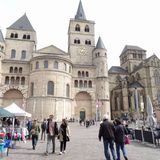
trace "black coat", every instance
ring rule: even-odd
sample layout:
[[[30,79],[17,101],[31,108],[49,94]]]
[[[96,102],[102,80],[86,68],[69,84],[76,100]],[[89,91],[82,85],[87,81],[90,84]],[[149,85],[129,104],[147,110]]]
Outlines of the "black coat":
[[[98,136],[100,141],[102,136],[103,138],[103,140],[114,140],[114,125],[110,122],[108,120],[104,120],[103,123],[100,124],[99,135]]]
[[[122,125],[119,125],[115,126],[115,142],[119,144],[120,144],[124,143],[124,139],[125,135],[127,135],[128,134],[126,128]]]

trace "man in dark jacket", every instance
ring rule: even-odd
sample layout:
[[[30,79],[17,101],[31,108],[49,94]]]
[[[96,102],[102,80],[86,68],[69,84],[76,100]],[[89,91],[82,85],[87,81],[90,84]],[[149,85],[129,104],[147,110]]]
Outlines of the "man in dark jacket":
[[[50,142],[52,141],[53,148],[52,153],[55,153],[55,138],[58,134],[58,127],[57,122],[55,122],[53,118],[55,117],[52,115],[50,115],[48,120],[47,121],[47,131],[46,129],[47,135],[47,144],[46,151],[46,155],[48,155]]]
[[[114,127],[113,123],[109,122],[108,119],[108,115],[104,115],[103,120],[103,121],[100,125],[99,133],[98,138],[99,136],[99,141],[101,141],[101,137],[103,137],[104,151],[104,155],[105,153],[106,160],[111,160],[110,154],[109,151],[109,146],[112,154],[113,160],[116,160],[115,152],[114,147]]]

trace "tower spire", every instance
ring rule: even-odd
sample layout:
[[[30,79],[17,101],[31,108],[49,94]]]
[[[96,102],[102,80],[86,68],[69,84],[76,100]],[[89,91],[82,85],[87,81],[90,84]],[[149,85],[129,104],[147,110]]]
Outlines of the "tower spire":
[[[96,49],[106,49],[102,40],[100,36],[99,38],[96,46]]]
[[[76,15],[75,14],[75,19],[80,20],[86,20],[85,12],[84,12],[81,0],[80,0],[79,4]]]

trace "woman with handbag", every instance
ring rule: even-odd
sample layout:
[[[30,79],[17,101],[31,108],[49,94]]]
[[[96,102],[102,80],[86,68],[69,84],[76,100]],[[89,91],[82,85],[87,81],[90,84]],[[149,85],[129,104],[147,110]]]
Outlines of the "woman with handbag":
[[[120,160],[120,151],[121,149],[125,160],[128,160],[127,155],[125,144],[125,135],[126,135],[128,134],[126,129],[125,128],[122,124],[120,120],[119,119],[115,119],[115,140],[116,148],[117,156],[117,160]]]
[[[60,142],[60,150],[59,155],[63,154],[62,153],[62,152],[65,153],[66,153],[66,142],[69,141],[69,136],[70,132],[68,124],[66,119],[62,119],[62,122],[60,126],[59,131],[58,138]]]

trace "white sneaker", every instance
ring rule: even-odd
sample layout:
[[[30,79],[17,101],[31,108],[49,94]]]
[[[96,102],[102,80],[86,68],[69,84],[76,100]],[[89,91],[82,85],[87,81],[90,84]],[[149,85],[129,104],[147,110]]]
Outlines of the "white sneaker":
[[[62,152],[59,152],[59,155],[62,155]]]
[[[65,154],[66,152],[64,149],[63,153]]]

